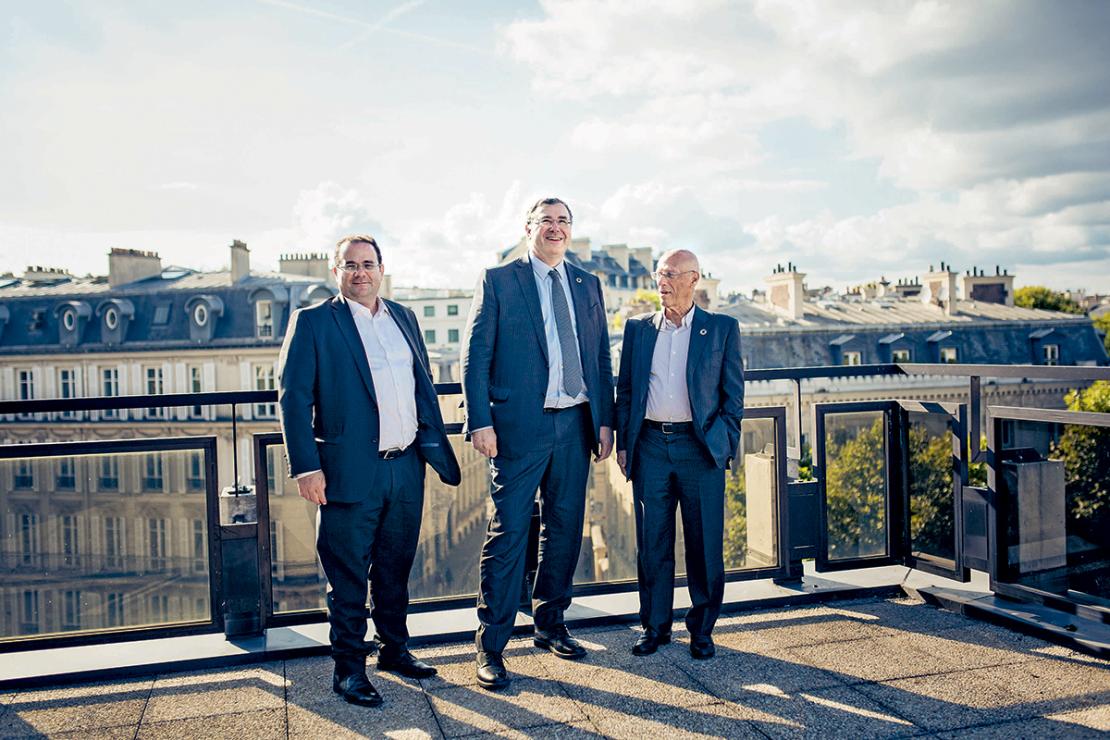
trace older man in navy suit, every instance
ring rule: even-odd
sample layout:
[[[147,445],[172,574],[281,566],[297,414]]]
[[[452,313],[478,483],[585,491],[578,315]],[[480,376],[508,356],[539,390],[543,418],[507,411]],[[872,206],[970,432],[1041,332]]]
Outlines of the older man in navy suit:
[[[337,244],[334,268],[341,296],[293,313],[280,355],[279,402],[287,456],[301,496],[318,506],[317,550],[329,584],[328,603],[334,691],[353,704],[376,706],[383,701],[366,676],[366,603],[369,577],[373,619],[380,648],[378,668],[415,678],[434,676],[435,669],[412,656],[407,647],[408,576],[416,553],[422,513],[425,463],[432,465],[446,484],[457,485],[462,476],[446,435],[422,335],[412,310],[377,295],[385,273],[380,249],[372,235],[357,235],[344,238]]]
[[[635,655],[649,655],[671,639],[675,559],[675,511],[680,506],[685,543],[686,572],[692,605],[686,616],[692,657],[705,660],[716,653],[711,634],[720,610],[724,592],[723,533],[725,471],[737,454],[743,408],[744,384],[738,323],[728,316],[709,313],[693,305],[693,295],[701,273],[696,256],[687,250],[674,250],[663,255],[654,271],[663,311],[631,318],[625,325],[617,390],[617,461],[625,475],[632,479],[637,531],[640,619],[644,631],[632,649]]]
[[[539,558],[532,595],[535,645],[568,660],[583,657],[586,651],[567,631],[563,615],[571,601],[573,578],[579,556],[591,450],[598,461],[607,458],[612,448],[613,386],[607,325],[600,280],[563,259],[571,242],[572,213],[566,203],[555,197],[538,201],[527,213],[525,232],[530,251],[520,259],[485,271],[475,291],[462,360],[467,432],[476,450],[491,459],[493,512],[481,556],[476,642],[478,683],[486,689],[500,689],[510,682],[501,656],[513,629],[523,578],[529,527],[537,489],[541,492]]]

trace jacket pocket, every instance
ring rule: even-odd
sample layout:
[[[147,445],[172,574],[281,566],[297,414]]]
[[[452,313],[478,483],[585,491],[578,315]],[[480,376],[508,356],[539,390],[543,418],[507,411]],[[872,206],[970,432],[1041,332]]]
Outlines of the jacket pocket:
[[[497,402],[503,402],[508,400],[510,396],[510,389],[491,385],[489,387],[489,395],[491,400]]]

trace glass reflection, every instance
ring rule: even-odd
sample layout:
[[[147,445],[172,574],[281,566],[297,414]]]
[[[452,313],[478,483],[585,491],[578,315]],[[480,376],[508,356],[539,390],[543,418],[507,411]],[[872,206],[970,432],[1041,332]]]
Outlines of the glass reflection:
[[[0,640],[36,635],[210,620],[210,602],[204,454],[201,450],[169,451],[0,460],[0,522],[3,530]]]
[[[935,413],[908,412],[909,480],[910,552],[915,557],[946,561],[950,565],[954,565],[956,536],[954,516],[954,477],[958,472],[952,449],[952,423],[949,416]]]
[[[886,555],[887,551],[887,534],[888,520],[886,508],[887,471],[884,414],[880,411],[825,414],[825,481],[828,548],[827,556],[830,561]]]

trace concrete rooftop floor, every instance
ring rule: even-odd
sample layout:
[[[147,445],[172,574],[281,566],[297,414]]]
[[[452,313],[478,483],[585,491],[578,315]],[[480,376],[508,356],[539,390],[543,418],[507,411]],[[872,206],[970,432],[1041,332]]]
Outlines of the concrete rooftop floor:
[[[749,612],[720,619],[715,635],[719,654],[711,661],[695,661],[689,656],[685,632],[676,629],[677,642],[644,659],[629,653],[637,632],[625,625],[575,631],[591,651],[584,661],[567,662],[532,647],[530,639],[514,639],[505,655],[514,683],[504,692],[490,693],[475,686],[472,643],[457,643],[414,651],[439,669],[439,677],[418,682],[375,671],[372,657],[367,673],[387,701],[382,708],[366,709],[345,704],[330,689],[331,661],[325,657],[298,658],[257,665],[72,686],[0,693],[0,737],[228,738],[347,737],[434,738],[491,735],[514,737],[897,737],[1106,737],[1110,729],[1110,662],[905,599],[870,599]]]

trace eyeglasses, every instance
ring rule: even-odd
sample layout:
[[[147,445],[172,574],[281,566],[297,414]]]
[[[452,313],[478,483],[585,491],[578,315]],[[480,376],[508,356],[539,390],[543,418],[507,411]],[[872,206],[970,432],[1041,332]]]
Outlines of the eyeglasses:
[[[561,217],[554,219],[550,217],[544,217],[537,220],[533,218],[532,223],[540,225],[541,227],[546,228],[556,225],[560,227],[565,227],[571,225],[572,221],[569,219]]]
[[[336,269],[351,274],[356,274],[360,269],[368,273],[376,270],[381,266],[377,263],[368,261],[360,263],[350,262],[336,265]]]
[[[656,271],[651,273],[653,279],[657,282],[659,282],[664,279],[672,281],[679,277],[688,273],[697,273],[697,270],[687,270],[678,272],[670,271]]]

